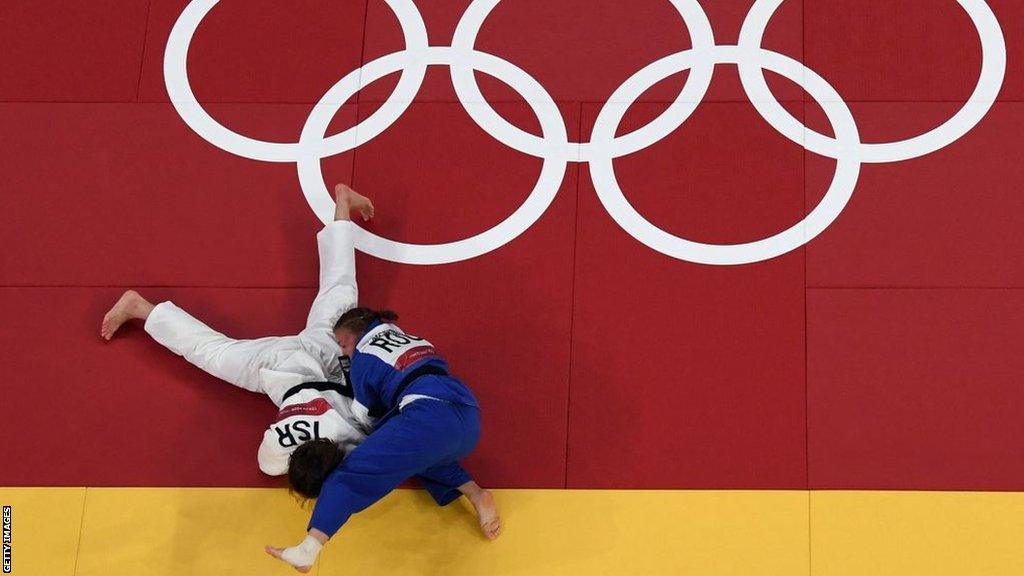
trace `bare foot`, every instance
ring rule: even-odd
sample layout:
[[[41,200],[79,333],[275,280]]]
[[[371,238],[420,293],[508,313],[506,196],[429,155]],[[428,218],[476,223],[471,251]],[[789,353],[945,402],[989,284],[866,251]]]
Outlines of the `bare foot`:
[[[286,562],[282,556],[284,549],[282,548],[277,548],[267,545],[265,548],[266,553],[276,558]],[[312,569],[312,565],[307,566],[292,566],[296,571],[303,574],[308,573]]]
[[[339,217],[338,212],[343,212],[346,203],[348,211],[358,211],[364,221],[368,221],[374,217],[375,210],[371,201],[366,197],[356,192],[351,188],[344,184],[338,184],[335,188],[337,206],[336,219],[344,219]]]
[[[493,541],[501,535],[502,527],[501,521],[496,502],[491,491],[481,489],[479,492],[470,497],[470,499],[476,511],[481,530],[488,539]]]
[[[145,319],[154,307],[134,290],[127,290],[104,317],[101,327],[101,335],[104,339],[109,341],[120,327],[130,319]]]

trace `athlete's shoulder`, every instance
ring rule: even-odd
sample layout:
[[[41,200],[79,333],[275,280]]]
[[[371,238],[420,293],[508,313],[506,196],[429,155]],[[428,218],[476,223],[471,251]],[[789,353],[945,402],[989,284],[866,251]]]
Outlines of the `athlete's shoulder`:
[[[437,352],[432,344],[424,338],[404,332],[395,324],[381,324],[366,334],[357,348],[361,354],[375,357],[387,365],[401,371],[420,361],[437,356]]]
[[[274,421],[265,429],[258,453],[259,468],[265,473],[271,475],[280,475],[286,473],[290,455],[300,445],[311,440],[326,439],[345,444],[360,443],[365,436],[360,420],[353,414],[354,423],[337,411],[320,392],[313,390],[302,390],[290,399],[289,403],[282,407]]]
[[[387,367],[388,363],[381,355],[371,350],[364,351],[358,349],[351,359],[350,376],[356,378],[360,375],[365,375],[368,370],[374,370]]]

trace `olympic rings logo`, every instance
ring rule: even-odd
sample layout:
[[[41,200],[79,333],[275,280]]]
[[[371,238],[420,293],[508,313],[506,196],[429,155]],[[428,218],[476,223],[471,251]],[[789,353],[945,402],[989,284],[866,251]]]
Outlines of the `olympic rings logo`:
[[[233,132],[210,117],[192,93],[186,68],[188,47],[200,23],[219,0],[192,0],[178,19],[169,37],[164,60],[165,81],[172,103],[186,124],[204,139],[227,152],[255,160],[296,163],[300,184],[308,203],[324,223],[333,218],[333,198],[323,182],[321,159],[349,151],[381,134],[401,116],[417,94],[429,65],[448,66],[459,101],[479,127],[506,146],[544,160],[538,180],[527,200],[505,220],[476,236],[444,244],[411,244],[387,239],[360,228],[355,245],[362,251],[389,261],[424,265],[450,263],[477,257],[511,242],[539,219],[557,194],[569,162],[588,162],[595,189],[608,214],[631,236],[656,251],[680,260],[713,265],[735,265],[767,260],[803,246],[827,228],[839,216],[854,191],[862,163],[895,162],[925,155],[951,144],[972,129],[989,111],[1002,85],[1006,64],[1006,47],[999,23],[985,0],[956,0],[972,21],[981,40],[983,60],[977,86],[963,108],[941,125],[912,139],[883,143],[861,143],[855,119],[845,101],[826,80],[794,59],[761,47],[764,32],[782,0],[756,0],[744,22],[737,45],[715,45],[711,24],[697,0],[670,0],[688,29],[693,47],[652,62],[628,78],[613,94],[599,112],[589,142],[571,142],[556,103],[541,84],[521,68],[497,56],[476,50],[475,41],[484,21],[500,0],[474,0],[460,19],[451,46],[429,46],[424,21],[412,0],[385,0],[401,24],[406,49],[378,58],[345,76],[326,92],[310,114],[297,142],[283,143],[258,140]],[[695,242],[663,231],[644,218],[626,199],[615,177],[614,159],[637,152],[663,139],[683,124],[704,98],[717,64],[736,64],[744,89],[759,114],[779,133],[810,151],[837,160],[836,172],[823,199],[802,221],[770,237],[741,244],[721,245]],[[764,80],[764,69],[774,72],[801,86],[823,108],[835,134],[833,138],[807,128],[775,99]],[[689,69],[688,81],[670,106],[652,122],[627,134],[615,136],[625,113],[644,91],[670,75]],[[486,73],[511,87],[525,100],[540,121],[542,137],[527,133],[505,120],[487,103],[474,79],[474,70]],[[351,129],[326,137],[328,124],[343,104],[366,85],[394,72],[401,72],[400,81],[383,106]]]

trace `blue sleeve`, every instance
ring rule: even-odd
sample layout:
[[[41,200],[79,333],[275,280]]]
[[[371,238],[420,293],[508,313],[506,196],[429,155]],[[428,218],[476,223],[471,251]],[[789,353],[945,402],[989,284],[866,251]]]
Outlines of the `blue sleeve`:
[[[340,469],[345,466],[344,461],[339,468],[334,470],[325,481],[315,504],[307,529],[316,529],[331,537],[346,523],[350,516],[359,509],[359,504],[362,499],[359,494],[353,493],[352,478],[341,473]],[[381,360],[373,355],[356,352],[351,359],[350,377],[355,400],[367,408],[371,416],[383,410],[383,404],[380,398],[380,391],[383,380],[387,373],[383,368]]]
[[[345,484],[337,474],[332,473],[325,482],[315,503],[313,512],[307,527],[307,531],[315,528],[323,533],[332,538],[356,511],[355,504],[359,498],[351,492],[351,488]]]
[[[350,372],[355,400],[367,408],[371,414],[382,411],[386,408],[381,397],[381,392],[384,383],[389,373],[388,365],[372,354],[359,353],[357,352],[352,359],[352,363]]]

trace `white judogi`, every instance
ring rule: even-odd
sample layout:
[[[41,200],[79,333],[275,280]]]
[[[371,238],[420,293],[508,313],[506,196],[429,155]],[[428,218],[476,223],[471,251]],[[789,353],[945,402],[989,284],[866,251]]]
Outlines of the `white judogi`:
[[[289,456],[300,443],[319,437],[331,439],[349,448],[361,442],[373,425],[364,408],[337,392],[303,389],[284,399],[285,392],[297,385],[309,382],[347,383],[340,359],[342,353],[333,336],[333,327],[342,314],[357,304],[352,222],[338,221],[328,225],[317,234],[320,262],[319,292],[311,307],[305,329],[297,335],[246,340],[231,339],[207,326],[170,302],[163,302],[155,307],[146,321],[145,329],[155,340],[208,373],[247,390],[265,393],[280,409],[276,421],[268,427],[258,451],[260,470],[271,475],[286,474]]]

